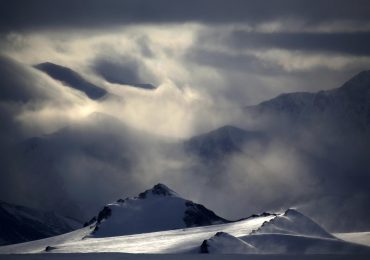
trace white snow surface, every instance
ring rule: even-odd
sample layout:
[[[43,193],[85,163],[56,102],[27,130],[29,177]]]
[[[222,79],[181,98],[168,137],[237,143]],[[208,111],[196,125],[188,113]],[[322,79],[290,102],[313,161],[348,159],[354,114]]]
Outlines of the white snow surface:
[[[335,233],[334,235],[342,240],[354,243],[365,245],[370,247],[370,232],[353,232],[349,233]]]
[[[107,237],[124,235],[129,234],[145,233],[163,230],[171,230],[186,227],[183,219],[186,208],[184,199],[177,197],[168,197],[152,196],[151,198],[143,199],[127,199],[122,203],[119,202],[107,205],[112,211],[111,216],[100,224],[98,230],[94,233],[93,237]]]
[[[173,230],[121,236],[96,238],[90,235],[94,228],[94,224],[84,228],[62,235],[45,239],[24,243],[0,247],[0,254],[24,254],[43,253],[54,255],[51,253],[63,253],[73,255],[77,253],[85,253],[95,257],[97,254],[108,253],[159,254],[196,254],[201,252],[201,245],[206,239],[210,254],[276,254],[280,255],[299,254],[361,254],[370,255],[370,247],[344,241],[333,237],[329,237],[318,229],[319,226],[298,212],[289,210],[282,214],[256,217],[231,223]],[[269,225],[274,224],[271,233],[266,233]],[[295,222],[304,226],[298,230]],[[311,233],[306,229],[311,229],[316,232]],[[285,222],[284,217],[288,217],[289,221]]]
[[[88,227],[63,235],[41,240],[1,247],[0,248],[0,254],[9,254],[40,253],[45,252],[45,248],[48,246],[55,248],[49,252],[62,253],[89,253],[110,252],[133,253],[158,254],[179,253],[198,253],[202,242],[219,232],[226,232],[236,237],[246,236],[259,227],[266,221],[271,220],[275,216],[267,216],[252,218],[232,223],[191,228],[173,230],[123,236],[99,238],[86,237],[92,230]]]
[[[214,236],[207,240],[201,245],[207,248],[205,249],[207,253],[214,254],[250,254],[257,253],[257,248],[250,244],[236,237],[224,232],[219,232]]]
[[[154,232],[184,228],[210,225],[227,223],[230,222],[218,216],[213,212],[207,209],[203,206],[182,198],[175,192],[163,184],[157,184],[151,189],[149,189],[135,197],[131,197],[124,199],[120,199],[113,203],[106,205],[96,218],[96,229],[90,236],[96,238],[128,235]]]
[[[309,218],[297,211],[293,209],[288,209],[284,214],[280,214],[274,218],[270,221],[265,223],[257,230],[252,233],[257,234],[281,234],[300,235],[317,237],[328,238],[335,238],[331,234]]]

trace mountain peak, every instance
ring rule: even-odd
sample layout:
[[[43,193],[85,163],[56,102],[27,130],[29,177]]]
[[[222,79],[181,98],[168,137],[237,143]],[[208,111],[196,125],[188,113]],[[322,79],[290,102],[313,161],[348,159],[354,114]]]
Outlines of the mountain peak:
[[[354,76],[345,83],[339,89],[345,90],[364,91],[369,90],[370,88],[370,70],[364,70]]]
[[[162,183],[158,183],[151,188],[141,193],[137,196],[119,200],[113,203],[106,205],[98,214],[85,224],[85,226],[95,224],[94,231],[90,234],[95,237],[105,237],[118,236],[142,233],[170,230],[182,228],[203,226],[217,224],[228,223],[229,221],[218,216],[212,211],[204,207],[204,206],[182,198],[175,192]]]
[[[139,194],[139,198],[145,198],[149,195],[159,196],[168,197],[178,196],[177,193],[172,190],[165,185],[161,183],[159,183],[155,185],[154,184],[153,188],[147,190]]]

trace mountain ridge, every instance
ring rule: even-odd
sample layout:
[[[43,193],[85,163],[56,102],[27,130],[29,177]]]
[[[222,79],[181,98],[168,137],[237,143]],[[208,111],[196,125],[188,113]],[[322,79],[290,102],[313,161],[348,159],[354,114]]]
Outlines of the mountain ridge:
[[[70,218],[65,217],[55,213],[56,212],[38,210],[24,206],[12,204],[2,201],[0,201],[0,245],[12,244],[59,235],[64,233],[69,232],[82,226],[82,223]]]

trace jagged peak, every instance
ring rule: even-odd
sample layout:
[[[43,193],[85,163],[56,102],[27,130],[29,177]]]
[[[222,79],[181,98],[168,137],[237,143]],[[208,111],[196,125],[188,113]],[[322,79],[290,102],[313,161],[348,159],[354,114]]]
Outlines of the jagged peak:
[[[297,210],[293,208],[288,208],[284,213],[283,215],[286,216],[288,216],[291,215],[289,216],[296,215],[296,216],[299,215],[297,216],[302,215],[302,216],[304,215]]]
[[[147,197],[149,195],[159,196],[168,197],[178,196],[178,194],[174,191],[165,185],[161,183],[157,183],[159,184],[154,185],[153,188],[147,190],[141,193],[140,193],[138,197],[142,199]]]

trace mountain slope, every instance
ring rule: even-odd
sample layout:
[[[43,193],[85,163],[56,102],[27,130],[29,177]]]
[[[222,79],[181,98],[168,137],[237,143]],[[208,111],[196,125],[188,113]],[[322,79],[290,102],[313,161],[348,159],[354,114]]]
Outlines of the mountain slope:
[[[370,254],[370,247],[360,245],[343,241],[338,239],[329,233],[316,223],[301,213],[292,209],[288,209],[285,213],[276,215],[276,217],[270,219],[265,222],[255,230],[244,236],[237,237],[224,233],[218,233],[214,236],[204,241],[201,245],[199,249],[201,253],[220,254],[236,253],[241,254],[330,254],[334,253],[339,254]]]
[[[37,241],[14,245],[0,247],[0,254],[9,253],[44,253],[47,246],[53,248],[49,253],[85,253],[110,252],[133,253],[149,254],[186,253],[199,253],[199,246],[204,240],[209,238],[218,232],[226,232],[237,237],[243,236],[248,234],[273,217],[273,216],[260,217],[252,218],[236,222],[216,225],[180,229],[165,231],[113,237],[95,238],[88,235],[92,230],[90,226],[62,235]]]
[[[307,236],[303,234],[272,233],[256,234],[251,234],[253,230],[258,230],[265,222],[269,222],[276,217],[271,215],[252,218],[231,223],[207,226],[139,234],[111,237],[95,238],[89,235],[93,230],[94,225],[88,226],[70,233],[46,239],[8,246],[0,247],[0,253],[77,253],[100,253],[115,252],[141,254],[165,254],[212,253],[221,254],[225,253],[232,254],[278,254],[282,256],[289,254],[353,254],[357,255],[362,254],[370,254],[370,248],[346,242],[333,238],[328,238],[317,236]],[[279,217],[285,214],[278,214]]]
[[[257,249],[254,246],[247,243],[242,240],[227,233],[223,232],[218,232],[212,237],[208,239],[203,241],[202,245],[200,247],[200,253],[221,254],[252,254],[257,253]]]
[[[106,90],[93,84],[85,79],[80,75],[74,71],[66,67],[55,64],[48,62],[44,62],[46,63],[41,63],[34,66],[36,68],[44,72],[56,80],[61,81],[65,85],[83,92],[92,99],[96,100],[101,98],[107,94]]]
[[[301,235],[318,237],[329,238],[334,238],[334,236],[329,233],[312,220],[301,213],[293,209],[289,209],[285,211],[285,213],[277,216],[273,219],[268,222],[264,223],[259,229],[254,231],[253,234],[280,234]]]
[[[236,127],[227,125],[210,132],[196,136],[184,142],[185,149],[188,153],[196,155],[202,159],[207,161],[212,160],[212,161],[223,158],[224,156],[235,153],[242,152],[245,148],[254,143],[262,144],[266,144],[269,138],[262,132],[249,131]]]
[[[348,133],[352,131],[356,133],[368,132],[370,128],[370,71],[363,71],[356,75],[345,83],[340,87],[336,89],[314,93],[307,93],[305,92],[284,94],[255,106],[246,107],[245,112],[255,118],[266,117],[279,122],[289,122],[300,127],[312,126],[316,124],[328,126],[334,124],[338,127],[337,131]]]
[[[370,232],[353,232],[349,233],[335,233],[334,235],[339,238],[345,241],[346,241],[359,244],[369,246],[370,248]]]
[[[289,209],[283,213],[254,215],[246,219],[232,222],[220,218],[211,211],[200,205],[183,199],[175,192],[162,184],[157,184],[152,188],[141,193],[136,197],[121,199],[104,207],[85,227],[67,234],[41,240],[14,245],[0,247],[0,253],[94,253],[111,252],[134,253],[176,253],[255,254],[319,254],[370,254],[370,247],[350,243],[337,239],[309,218],[295,210]]]
[[[46,212],[37,210],[22,206],[9,204],[10,203],[0,202],[0,245],[12,244],[17,243],[49,237],[69,232],[75,229],[80,228],[82,224],[74,220],[59,215],[53,212]]]
[[[94,217],[90,223],[97,221],[96,227],[92,235],[94,237],[108,237],[168,230],[197,226],[201,226],[225,223],[229,222],[201,205],[184,199],[163,184],[156,184],[153,188],[141,193],[137,197],[121,199],[116,202],[106,206],[99,212],[98,216]]]
[[[288,147],[293,152],[285,157],[296,156],[298,162],[302,164],[301,168],[310,173],[311,179],[315,179],[321,184],[316,186],[315,191],[308,196],[317,196],[314,203],[309,204],[305,211],[329,229],[338,232],[349,232],[353,230],[368,230],[370,227],[366,217],[370,214],[370,209],[367,205],[370,198],[370,183],[369,179],[370,165],[368,158],[370,151],[370,71],[363,71],[352,78],[338,88],[314,93],[297,93],[283,94],[254,106],[245,107],[244,121],[255,129],[266,132],[275,141],[279,142],[281,147]],[[331,216],[333,212],[342,216],[341,222],[333,222]],[[351,198],[351,202],[347,201],[347,205],[352,205],[350,210],[342,201],[346,198]],[[284,163],[290,164],[289,159],[283,159]],[[352,195],[361,194],[362,198]],[[321,210],[316,210],[319,203]],[[354,217],[360,221],[353,222]],[[307,189],[307,185],[302,185]]]

